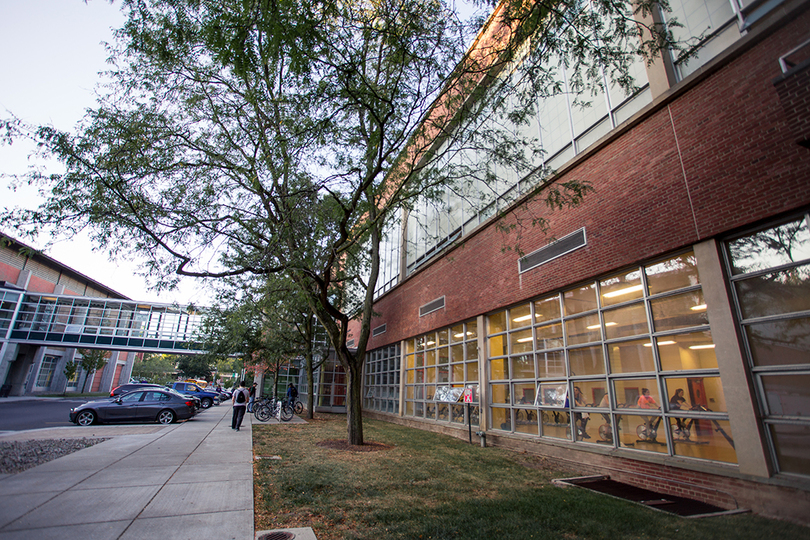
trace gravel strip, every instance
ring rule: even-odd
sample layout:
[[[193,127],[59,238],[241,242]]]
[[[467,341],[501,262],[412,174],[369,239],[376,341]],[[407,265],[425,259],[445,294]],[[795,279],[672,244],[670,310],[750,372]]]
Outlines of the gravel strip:
[[[0,474],[18,473],[31,468],[107,440],[106,438],[79,438],[73,439],[27,440],[23,441],[0,442]]]

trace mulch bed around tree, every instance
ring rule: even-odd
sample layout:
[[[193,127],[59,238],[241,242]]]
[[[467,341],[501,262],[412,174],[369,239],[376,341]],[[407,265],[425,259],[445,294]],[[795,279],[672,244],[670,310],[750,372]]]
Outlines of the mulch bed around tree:
[[[338,450],[357,452],[371,452],[391,449],[391,446],[376,442],[366,442],[362,445],[351,445],[344,439],[329,439],[316,443],[318,446]]]

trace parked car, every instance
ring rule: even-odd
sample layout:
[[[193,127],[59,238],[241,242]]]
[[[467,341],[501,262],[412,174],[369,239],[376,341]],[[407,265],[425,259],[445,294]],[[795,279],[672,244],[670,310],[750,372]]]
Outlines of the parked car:
[[[116,397],[128,393],[137,389],[148,387],[164,388],[161,384],[145,383],[128,383],[123,385],[113,388],[110,394],[110,397]]]
[[[205,390],[194,383],[182,382],[176,382],[166,386],[182,393],[192,395],[200,399],[202,408],[206,409],[214,405],[219,405],[221,401],[220,396],[217,392]]]
[[[167,389],[158,389],[146,387],[112,398],[88,402],[70,410],[69,418],[71,422],[81,426],[87,426],[97,423],[110,422],[114,423],[125,422],[158,422],[162,424],[170,424],[177,420],[186,420],[195,416],[196,410],[194,400]]]

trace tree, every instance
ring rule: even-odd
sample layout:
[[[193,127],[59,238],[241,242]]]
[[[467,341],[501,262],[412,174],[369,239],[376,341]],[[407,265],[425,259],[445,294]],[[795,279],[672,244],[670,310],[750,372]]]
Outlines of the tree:
[[[95,349],[77,349],[77,351],[81,356],[80,365],[84,373],[84,380],[82,386],[82,393],[84,393],[88,375],[102,368],[106,365],[108,352],[103,350]]]
[[[602,70],[624,87],[632,87],[627,65],[638,55],[655,53],[669,42],[665,29],[633,20],[633,10],[644,14],[660,2],[597,0],[589,4],[504,0],[468,55],[468,29],[443,0],[394,0],[320,3],[303,0],[124,0],[127,19],[112,53],[111,86],[74,134],[47,127],[28,128],[16,119],[3,122],[9,139],[27,134],[65,165],[64,175],[32,175],[45,186],[49,198],[38,210],[14,212],[3,219],[39,229],[46,225],[70,234],[88,226],[95,241],[115,255],[133,251],[146,257],[145,273],[160,277],[158,286],[170,286],[178,275],[216,278],[283,273],[296,284],[325,332],[347,376],[347,437],[351,444],[363,444],[361,380],[380,261],[380,245],[386,222],[420,198],[438,200],[448,187],[472,199],[482,195],[464,187],[474,178],[485,192],[505,169],[522,176],[537,166],[538,144],[519,130],[537,98],[562,92],[553,67],[565,61],[572,69],[570,84],[577,92],[603,85]],[[554,207],[578,203],[588,187],[576,182],[538,182],[536,193]],[[350,320],[361,322],[353,351],[347,347]],[[462,153],[474,153],[476,160],[453,159]]]
[[[66,362],[63,372],[66,378],[66,385],[64,394],[66,394],[67,386],[67,382],[71,381],[76,374],[79,368],[80,363],[75,360],[70,360]]]
[[[177,371],[182,377],[194,379],[207,379],[211,378],[213,370],[210,358],[203,355],[181,355],[177,360]]]
[[[132,377],[140,380],[144,380],[151,383],[166,384],[173,380],[177,362],[176,358],[172,356],[164,354],[145,353],[135,360],[132,371]]]

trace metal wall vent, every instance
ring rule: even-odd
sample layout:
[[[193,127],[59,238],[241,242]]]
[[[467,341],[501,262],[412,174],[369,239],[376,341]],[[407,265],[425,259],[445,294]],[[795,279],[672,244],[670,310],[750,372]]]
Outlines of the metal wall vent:
[[[420,317],[443,308],[445,307],[445,297],[443,296],[439,298],[428,303],[424,305],[419,308],[419,315]]]
[[[585,228],[582,228],[539,249],[519,259],[519,273],[522,273],[560,257],[587,245]]]
[[[386,324],[384,324],[377,327],[372,330],[372,336],[377,336],[386,332]]]
[[[354,347],[355,343],[356,342],[352,339],[353,340],[348,340],[346,344],[346,347],[350,349]]]

